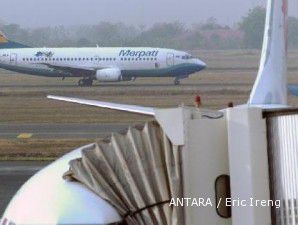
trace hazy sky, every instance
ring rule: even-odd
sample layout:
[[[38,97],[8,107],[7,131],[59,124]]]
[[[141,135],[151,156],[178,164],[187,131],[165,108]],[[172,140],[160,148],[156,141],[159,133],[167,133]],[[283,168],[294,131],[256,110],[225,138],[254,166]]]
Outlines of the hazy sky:
[[[65,25],[88,24],[94,24],[102,21],[119,22],[123,22],[127,24],[140,24],[151,25],[156,22],[161,22],[180,21],[187,24],[199,23],[211,17],[215,17],[221,24],[227,24],[232,25],[240,20],[241,17],[247,13],[249,9],[257,5],[265,5],[266,0],[7,0],[1,1],[0,14],[0,20],[10,23],[16,23],[26,27],[36,27],[52,25]],[[289,0],[290,15],[298,16],[298,0]]]

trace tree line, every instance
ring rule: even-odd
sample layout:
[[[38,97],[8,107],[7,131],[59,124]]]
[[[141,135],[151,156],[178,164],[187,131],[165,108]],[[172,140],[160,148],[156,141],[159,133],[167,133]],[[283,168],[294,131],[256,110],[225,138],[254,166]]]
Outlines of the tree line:
[[[35,28],[33,29],[25,29],[16,24],[0,24],[0,30],[11,40],[23,43],[30,46],[39,47],[93,47],[97,45],[102,47],[111,46],[124,46],[163,47],[187,50],[194,49],[259,49],[262,43],[265,18],[265,9],[261,7],[256,7],[248,12],[248,14],[236,25],[232,27],[219,24],[213,17],[203,23],[195,24],[190,27],[178,22],[166,23],[157,23],[150,27],[142,26],[127,25],[122,23],[101,22],[95,25],[87,25],[67,27],[63,26]],[[298,18],[294,17],[289,17],[289,47],[293,49],[298,49]]]

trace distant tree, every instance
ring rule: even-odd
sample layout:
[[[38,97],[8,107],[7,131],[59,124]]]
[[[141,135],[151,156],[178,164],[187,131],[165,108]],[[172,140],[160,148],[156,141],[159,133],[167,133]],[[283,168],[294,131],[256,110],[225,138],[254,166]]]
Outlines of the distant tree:
[[[1,27],[1,31],[10,39],[16,41],[21,42],[25,44],[29,44],[28,39],[29,41],[29,31],[20,27],[19,25],[15,24],[10,24],[8,25],[4,25]]]
[[[289,17],[289,47],[294,48],[298,48],[298,18],[293,17]]]
[[[184,25],[178,22],[175,22],[171,23],[159,23],[155,24],[150,28],[146,30],[145,30],[138,35],[136,37],[131,43],[134,45],[152,46],[157,47],[163,47],[180,48],[181,44],[178,40],[179,38],[187,33],[187,31],[184,26]]]
[[[94,25],[86,25],[66,27],[62,26],[25,29],[16,24],[1,24],[0,18],[0,29],[9,39],[35,47],[86,47],[99,45],[100,46],[143,46],[172,48],[184,50],[207,49],[232,49],[247,48],[251,49],[260,48],[262,43],[265,17],[265,8],[257,7],[249,11],[248,15],[243,17],[237,29],[227,26],[219,24],[215,18],[209,18],[206,22],[197,24],[187,27],[183,24],[179,22],[165,23],[157,23],[150,27],[142,25],[128,25],[121,23],[100,22]],[[293,17],[289,17],[289,48],[298,48],[298,18]]]
[[[86,38],[80,38],[77,42],[77,46],[80,47],[91,47],[92,45],[88,39]]]
[[[222,29],[226,29],[227,27],[228,26],[223,27],[219,24],[218,23],[216,18],[212,17],[210,17],[206,22],[200,25],[201,29],[204,30],[211,30]]]
[[[254,9],[250,10],[247,16],[243,17],[243,18],[239,25],[240,29],[244,32],[244,38],[243,43],[245,48],[250,48],[257,49],[261,48],[263,37],[265,22],[266,12],[265,8],[259,7],[255,7]]]

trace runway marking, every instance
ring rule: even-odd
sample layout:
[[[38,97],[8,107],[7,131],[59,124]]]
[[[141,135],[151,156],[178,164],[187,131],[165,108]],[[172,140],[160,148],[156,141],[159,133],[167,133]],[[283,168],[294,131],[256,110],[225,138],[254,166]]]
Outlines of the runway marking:
[[[30,133],[22,133],[18,135],[17,138],[20,139],[28,139],[32,137],[34,135]]]

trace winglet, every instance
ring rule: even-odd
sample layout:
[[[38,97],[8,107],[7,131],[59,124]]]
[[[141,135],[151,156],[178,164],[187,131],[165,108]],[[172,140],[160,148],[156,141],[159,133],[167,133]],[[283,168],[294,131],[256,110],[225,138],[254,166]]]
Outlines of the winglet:
[[[258,75],[249,98],[248,104],[253,105],[288,105],[287,96],[287,50],[288,18],[287,14],[288,10],[288,0],[268,0],[267,13],[263,45],[262,54]]]
[[[153,116],[155,115],[155,111],[154,108],[149,107],[145,107],[134,105],[119,104],[115,103],[105,102],[93,100],[89,100],[77,98],[65,97],[50,95],[48,95],[47,98],[56,100],[69,102],[98,107],[111,109],[116,110],[129,112],[133,113],[146,115]]]
[[[10,41],[0,30],[0,49],[18,48],[28,48],[30,47],[16,42]]]

